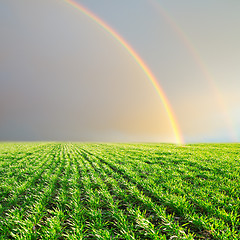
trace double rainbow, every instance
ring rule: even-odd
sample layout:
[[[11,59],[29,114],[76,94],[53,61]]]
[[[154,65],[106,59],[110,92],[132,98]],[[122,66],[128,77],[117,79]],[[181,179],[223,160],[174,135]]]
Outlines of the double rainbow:
[[[100,26],[107,32],[117,41],[123,46],[143,71],[147,77],[151,82],[159,96],[163,104],[169,118],[175,137],[178,144],[183,144],[184,142],[177,121],[170,104],[163,90],[159,84],[156,78],[153,74],[150,69],[147,65],[143,60],[131,46],[127,41],[112,28],[105,22],[85,7],[84,7],[80,4],[72,0],[62,0],[64,1],[90,18]]]

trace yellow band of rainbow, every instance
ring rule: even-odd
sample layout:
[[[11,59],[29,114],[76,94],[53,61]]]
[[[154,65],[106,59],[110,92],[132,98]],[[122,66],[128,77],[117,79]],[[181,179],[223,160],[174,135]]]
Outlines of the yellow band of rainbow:
[[[85,7],[84,7],[80,4],[72,0],[62,0],[64,1],[80,11],[90,18],[99,25],[106,31],[117,41],[122,45],[133,58],[135,61],[141,68],[149,80],[150,80],[158,94],[163,104],[169,118],[175,137],[178,144],[182,144],[184,143],[183,138],[181,134],[181,132],[178,126],[176,118],[173,112],[170,104],[167,98],[158,82],[153,74],[149,68],[146,64],[131,46],[127,43],[125,39],[117,33],[117,32],[101,19]]]

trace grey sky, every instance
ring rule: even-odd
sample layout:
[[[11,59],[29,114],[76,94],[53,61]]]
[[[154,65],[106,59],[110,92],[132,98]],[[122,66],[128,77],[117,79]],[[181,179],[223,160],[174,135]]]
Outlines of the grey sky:
[[[97,141],[174,141],[174,136],[164,108],[153,86],[124,48],[92,20],[61,0],[0,0],[0,32],[1,36],[0,49],[0,140],[52,140]],[[87,7],[111,26],[130,43],[152,70],[165,92],[172,106],[185,139],[189,142],[200,141],[233,141],[230,131],[234,130],[238,138],[240,137],[239,91],[240,61],[240,50],[238,46],[240,41],[239,17],[240,1],[174,1],[142,0],[126,1],[86,0],[88,1],[77,1]],[[177,33],[154,6],[152,2],[160,5],[184,33],[192,44],[219,92],[226,108],[231,123],[226,123],[222,108],[217,101],[201,69],[194,60],[191,52]]]

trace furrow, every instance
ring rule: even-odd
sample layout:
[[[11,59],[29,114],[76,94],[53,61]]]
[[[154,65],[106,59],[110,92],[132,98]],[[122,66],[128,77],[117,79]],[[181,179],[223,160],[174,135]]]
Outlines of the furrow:
[[[181,221],[184,222],[184,226],[187,226],[198,235],[206,232],[207,230],[208,235],[212,235],[215,239],[219,239],[220,236],[228,236],[230,232],[234,236],[236,236],[235,229],[236,228],[232,228],[221,219],[217,219],[215,218],[197,214],[194,210],[194,206],[189,204],[185,197],[179,197],[165,192],[162,188],[157,185],[150,179],[145,182],[123,165],[117,164],[109,159],[105,156],[99,157],[100,153],[98,151],[98,156],[100,160],[107,164],[115,171],[119,173],[126,179],[134,183],[141,190],[146,194],[159,205],[163,205],[167,207],[168,212],[182,217]],[[89,151],[88,154],[92,155]]]
[[[113,191],[115,192],[115,196],[120,196],[127,206],[131,205],[131,208],[128,209],[129,213],[133,215],[136,219],[138,224],[137,225],[141,227],[146,227],[145,231],[147,231],[144,236],[146,237],[146,235],[151,239],[157,239],[166,235],[170,239],[173,235],[182,239],[193,239],[193,235],[189,234],[187,235],[182,227],[178,225],[174,216],[172,215],[166,214],[166,209],[155,204],[150,198],[146,196],[132,183],[128,181],[107,165],[101,162],[95,157],[91,156],[89,162],[92,166],[99,174],[109,187]],[[141,212],[141,211],[145,212],[145,218]],[[140,232],[140,228],[138,232]]]
[[[48,185],[43,189],[41,194],[36,202],[31,206],[26,215],[22,218],[16,218],[12,217],[13,224],[17,225],[18,232],[17,230],[16,232],[14,227],[11,234],[14,238],[27,239],[42,239],[42,236],[46,228],[46,221],[49,215],[48,206],[52,201],[57,187],[59,175],[63,172],[65,164],[65,159],[62,158],[62,149],[63,147],[60,143],[61,149],[58,154],[59,154],[60,164],[56,166],[54,174],[49,174],[49,178]]]

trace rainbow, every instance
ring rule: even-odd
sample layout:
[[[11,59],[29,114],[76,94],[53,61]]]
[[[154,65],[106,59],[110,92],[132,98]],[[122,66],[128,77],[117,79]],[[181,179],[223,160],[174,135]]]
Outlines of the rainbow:
[[[90,18],[107,32],[117,41],[123,46],[143,71],[147,77],[151,82],[158,94],[163,104],[169,118],[175,137],[178,144],[183,144],[184,142],[182,135],[175,116],[172,109],[170,104],[163,90],[159,84],[156,78],[146,64],[133,48],[131,47],[127,41],[112,28],[106,23],[101,19],[85,7],[84,7],[80,4],[72,0],[62,0],[64,1]]]
[[[219,89],[218,89],[213,77],[211,75],[209,71],[200,56],[197,50],[184,32],[179,26],[176,22],[167,12],[160,4],[157,0],[148,0],[155,10],[159,12],[162,17],[165,21],[171,28],[182,42],[186,48],[187,48],[196,64],[198,66],[202,73],[210,88],[213,93],[216,102],[223,116],[229,132],[232,141],[237,141],[237,135],[235,130],[234,129],[234,125],[231,119],[225,102]]]

